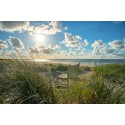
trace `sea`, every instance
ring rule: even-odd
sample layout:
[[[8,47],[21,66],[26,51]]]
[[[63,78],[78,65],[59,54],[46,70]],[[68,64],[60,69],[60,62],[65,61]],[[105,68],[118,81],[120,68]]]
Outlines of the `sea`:
[[[76,63],[87,64],[91,65],[95,64],[99,65],[100,64],[125,64],[125,59],[50,59],[46,60],[37,60],[35,61],[44,62],[48,62],[52,63],[50,62],[61,63]]]

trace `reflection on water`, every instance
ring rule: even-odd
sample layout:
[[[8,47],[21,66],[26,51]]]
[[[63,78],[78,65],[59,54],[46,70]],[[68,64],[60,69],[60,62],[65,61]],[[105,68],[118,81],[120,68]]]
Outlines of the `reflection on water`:
[[[47,62],[51,60],[41,59],[35,59],[36,62]]]

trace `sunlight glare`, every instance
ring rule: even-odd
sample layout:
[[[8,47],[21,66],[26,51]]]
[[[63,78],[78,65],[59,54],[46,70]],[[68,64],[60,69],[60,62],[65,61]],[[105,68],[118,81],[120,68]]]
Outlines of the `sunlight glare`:
[[[45,39],[43,35],[41,34],[36,34],[35,37],[38,43],[39,42],[44,42]]]

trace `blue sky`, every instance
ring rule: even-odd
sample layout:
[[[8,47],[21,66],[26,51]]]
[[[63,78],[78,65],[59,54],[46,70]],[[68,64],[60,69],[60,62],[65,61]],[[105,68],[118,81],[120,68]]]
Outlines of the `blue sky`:
[[[8,57],[10,53],[9,52],[8,48],[10,48],[15,53],[20,52],[25,53],[26,57],[30,56],[27,54],[31,53],[33,54],[35,58],[90,58],[101,58],[103,55],[103,58],[124,58],[125,52],[125,22],[123,21],[68,21],[53,22],[49,21],[20,21],[8,22],[0,21],[0,53],[1,57]]]

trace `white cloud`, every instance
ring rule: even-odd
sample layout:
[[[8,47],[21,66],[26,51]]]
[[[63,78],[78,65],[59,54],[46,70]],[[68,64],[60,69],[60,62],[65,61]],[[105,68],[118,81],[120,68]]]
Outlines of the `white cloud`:
[[[56,56],[63,57],[68,55],[68,51],[64,50],[59,50],[61,51],[57,51],[56,54],[55,52]]]
[[[11,56],[11,52],[9,51],[2,51],[0,54],[2,55],[0,55],[3,59],[3,57],[6,58],[10,58]]]
[[[58,45],[54,45],[56,46],[50,44],[48,45],[44,46],[46,45],[41,45],[45,48],[49,48],[55,50],[56,49],[60,49],[62,47]]]
[[[6,42],[2,40],[0,40],[0,50],[8,47]]]
[[[105,45],[103,44],[102,40],[98,40],[100,41],[95,41],[92,45],[93,48],[92,55],[101,56],[99,55],[104,56],[110,55],[114,53],[114,49],[109,48]]]
[[[29,22],[27,21],[0,21],[0,30],[6,31],[9,32],[18,31],[27,30],[29,26]]]
[[[64,30],[68,30],[68,27],[67,26],[62,29]]]
[[[82,41],[82,37],[77,35],[76,36],[72,36],[71,33],[66,33],[68,32],[64,33],[64,36],[65,38],[61,43],[65,44],[66,47],[78,47],[87,46],[88,45],[88,41],[86,40],[85,39],[82,43],[81,39]]]
[[[102,40],[99,40],[95,41],[92,45],[92,47],[98,47],[103,45],[103,44]]]
[[[100,55],[100,49],[98,47],[94,47],[92,53],[92,55]]]
[[[125,49],[125,44],[120,40],[115,40],[113,41],[108,43],[109,46],[114,49]]]
[[[22,42],[19,38],[16,38],[12,36],[10,36],[9,39],[9,41],[12,46],[13,47],[17,49],[19,49],[24,48],[24,44]]]
[[[81,37],[77,35],[75,37],[80,40],[82,40],[82,37]]]
[[[53,27],[51,28],[57,32],[60,32],[61,30],[61,26],[59,21],[52,21],[49,23],[50,24],[48,25]]]
[[[111,54],[115,51],[113,49],[104,47],[103,46],[102,51],[103,53],[107,54]]]
[[[85,48],[81,48],[83,47],[79,48],[74,49],[74,50],[76,54],[76,56],[84,56],[88,54],[87,51],[87,49]]]
[[[114,51],[114,49],[108,48],[109,47],[102,45],[104,46],[99,47],[95,47],[97,51],[98,48],[98,53],[101,54],[112,54]]]
[[[61,32],[62,31],[61,27],[62,29],[60,22],[58,21],[52,21],[47,23],[49,24],[43,24],[39,26],[30,26],[30,22],[28,21],[0,21],[0,30],[10,32],[18,31],[20,32],[24,30],[27,30],[28,31],[30,35],[42,34],[46,34],[53,35],[57,33],[57,32]],[[66,26],[65,29],[66,31]]]
[[[60,22],[56,21],[50,21],[52,22],[48,22],[48,24],[44,24],[39,26],[30,26],[30,28],[28,30],[31,35],[42,34],[54,35],[55,34],[58,32],[61,32],[61,26]]]
[[[87,46],[89,43],[86,38],[81,44],[81,46]]]
[[[29,52],[34,53],[39,53],[40,52],[38,48],[34,47],[28,49],[31,51]]]
[[[47,54],[53,54],[57,52],[57,48],[58,49],[62,48],[58,45],[53,46],[51,45],[46,45],[48,46],[43,45],[42,49],[40,46],[39,49],[40,47],[40,52]]]
[[[87,49],[86,48],[78,47],[79,48],[75,48],[74,51],[79,52],[84,52],[84,54],[86,50],[87,52]]]
[[[87,55],[84,51],[77,54],[79,56],[84,56],[86,54]]]
[[[112,56],[119,57],[124,57],[124,55],[123,54],[118,52],[114,52],[112,55]]]
[[[59,49],[62,48],[58,45],[55,45],[54,48],[55,49]]]
[[[96,56],[100,58],[101,57],[106,58],[104,57],[109,58],[113,57],[114,58],[123,57],[124,54],[119,52],[115,51],[115,49],[113,49],[109,47],[109,48],[105,46],[100,46],[102,47],[94,47],[92,53],[93,56]]]
[[[107,44],[111,47],[107,47],[102,41],[103,40],[97,40],[99,41],[95,41],[92,45],[93,49],[92,54],[94,56],[96,56],[100,57],[98,56],[106,57],[110,58],[108,57],[119,57],[123,55],[123,54],[117,52],[116,49],[124,49],[125,47],[125,46],[123,42],[119,40],[115,40],[111,42],[110,42]]]
[[[102,54],[104,47],[103,41],[101,40],[97,40],[93,43],[92,44],[91,46],[93,47],[92,55],[97,55],[98,56]]]
[[[45,47],[45,45],[41,44],[43,45],[38,44],[36,47],[40,49],[44,49]],[[50,48],[50,45],[49,46]]]
[[[54,50],[50,48],[46,48],[40,51],[43,53],[48,54],[53,54],[54,52]]]
[[[56,51],[61,48],[59,45],[51,46],[53,45],[37,45],[36,47],[30,48],[29,48],[31,53],[35,53],[48,54],[53,54],[59,51]]]
[[[71,51],[73,52],[69,52],[69,56],[73,56],[73,57],[78,55],[76,54],[78,53]]]

